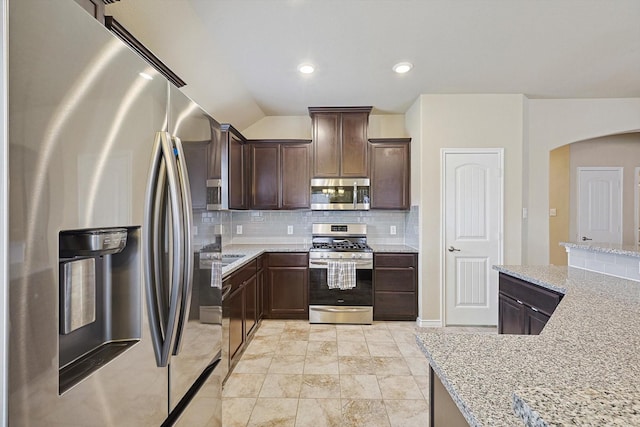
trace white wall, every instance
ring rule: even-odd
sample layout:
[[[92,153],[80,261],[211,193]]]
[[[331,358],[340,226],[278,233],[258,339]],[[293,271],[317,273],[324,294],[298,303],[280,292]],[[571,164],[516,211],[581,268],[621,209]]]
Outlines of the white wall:
[[[441,274],[440,267],[443,250],[440,246],[440,191],[441,187],[440,148],[504,148],[505,160],[504,180],[505,190],[504,262],[508,264],[521,264],[522,224],[521,220],[523,179],[522,175],[525,97],[521,95],[422,95],[409,110],[410,124],[415,122],[414,116],[419,113],[421,126],[417,131],[414,125],[408,126],[413,138],[420,141],[420,151],[418,159],[420,186],[419,190],[421,237],[420,241],[421,271],[420,319],[423,325],[435,325],[442,321],[441,302],[442,292],[440,280]]]
[[[311,117],[307,115],[306,116],[266,116],[256,122],[245,128],[241,129],[241,133],[248,139],[312,139]],[[377,115],[373,114],[369,117],[368,138],[381,138],[406,137],[408,134],[405,128],[405,115]]]
[[[548,264],[549,254],[549,231],[548,220],[549,198],[549,152],[553,149],[569,143],[614,134],[640,130],[640,98],[622,98],[620,99],[529,99],[528,104],[527,124],[528,130],[527,144],[529,176],[527,180],[527,197],[528,219],[526,223],[526,246],[523,251],[526,256],[522,263],[533,265]]]

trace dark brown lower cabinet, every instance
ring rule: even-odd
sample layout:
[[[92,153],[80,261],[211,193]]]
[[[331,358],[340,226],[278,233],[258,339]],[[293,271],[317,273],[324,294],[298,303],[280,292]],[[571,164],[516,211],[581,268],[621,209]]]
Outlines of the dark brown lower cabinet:
[[[223,310],[228,311],[229,317],[229,355],[232,366],[242,352],[249,337],[254,331],[258,321],[257,294],[256,260],[253,260],[223,280],[223,289],[231,286],[231,291],[228,297],[223,302]]]
[[[374,320],[416,320],[418,314],[417,267],[417,253],[375,253],[374,258],[374,275],[373,279],[374,293]]]
[[[258,313],[257,317],[259,321],[264,317],[265,297],[265,278],[264,263],[267,256],[263,254],[258,257],[257,262],[256,282],[257,290],[257,309]]]
[[[228,298],[229,316],[229,351],[230,359],[234,359],[240,352],[245,340],[244,328],[244,324],[243,320],[244,316],[244,306],[243,289],[239,287],[236,291],[231,293]]]
[[[251,278],[246,281],[244,286],[245,300],[245,337],[253,333],[258,322],[257,297],[257,279],[255,274]]]
[[[499,280],[499,308],[498,331],[501,334],[535,335],[540,334],[555,309],[561,300],[563,295],[538,285],[501,273]]]
[[[266,288],[265,297],[267,301],[265,308],[265,318],[278,319],[308,319],[308,253],[269,253],[266,270]]]

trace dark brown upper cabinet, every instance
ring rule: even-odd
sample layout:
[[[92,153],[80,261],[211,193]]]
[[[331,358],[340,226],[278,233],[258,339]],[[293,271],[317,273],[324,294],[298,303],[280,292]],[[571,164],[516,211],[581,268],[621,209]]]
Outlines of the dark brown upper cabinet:
[[[223,157],[226,153],[227,158],[222,160],[223,168],[226,164],[228,176],[228,201],[229,209],[249,209],[249,150],[247,140],[232,126],[228,124],[221,124],[221,137],[222,143],[227,145],[227,150],[223,150]]]
[[[310,205],[310,141],[302,140],[252,140],[249,145],[251,153],[251,186],[250,208],[255,209],[265,209],[269,210],[282,209],[308,209]]]
[[[371,209],[393,209],[404,210],[410,208],[410,138],[386,138],[382,139],[370,139],[369,149],[370,165],[370,185]]]
[[[367,136],[368,120],[372,107],[309,107],[309,113],[312,119],[313,178],[332,177],[369,177],[369,158]]]

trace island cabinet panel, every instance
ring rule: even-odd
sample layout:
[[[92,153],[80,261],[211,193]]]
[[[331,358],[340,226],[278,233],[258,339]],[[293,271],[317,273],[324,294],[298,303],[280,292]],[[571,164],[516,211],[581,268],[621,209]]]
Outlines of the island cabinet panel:
[[[417,285],[417,254],[411,253],[374,253],[374,274],[373,278],[374,292],[374,320],[415,320],[417,316],[417,300],[418,296]]]
[[[268,254],[265,279],[266,287],[265,297],[267,301],[264,317],[275,319],[308,319],[308,253],[271,253]]]
[[[338,177],[347,178],[364,178],[369,176],[369,158],[367,134],[368,118],[372,107],[310,107],[309,112],[312,119],[312,128],[313,162],[312,173],[314,178],[334,178]]]
[[[369,145],[371,192],[371,209],[390,209],[405,210],[410,208],[410,138],[394,139],[371,139]]]
[[[513,334],[536,335],[541,332],[555,309],[561,300],[563,295],[532,283],[501,273],[499,281],[499,309],[498,332],[502,334]]]

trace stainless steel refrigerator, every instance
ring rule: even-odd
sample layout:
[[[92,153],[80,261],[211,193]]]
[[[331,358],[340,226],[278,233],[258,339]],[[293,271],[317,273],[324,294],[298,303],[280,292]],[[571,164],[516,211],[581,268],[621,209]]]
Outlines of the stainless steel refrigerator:
[[[72,0],[9,0],[8,75],[9,205],[9,305],[8,346],[8,423],[12,426],[96,426],[221,425],[221,379],[215,368],[221,351],[221,308],[208,301],[206,320],[190,305],[192,301],[193,253],[191,207],[187,165],[183,146],[212,139],[212,118]],[[213,274],[209,292],[219,292],[220,277]]]

